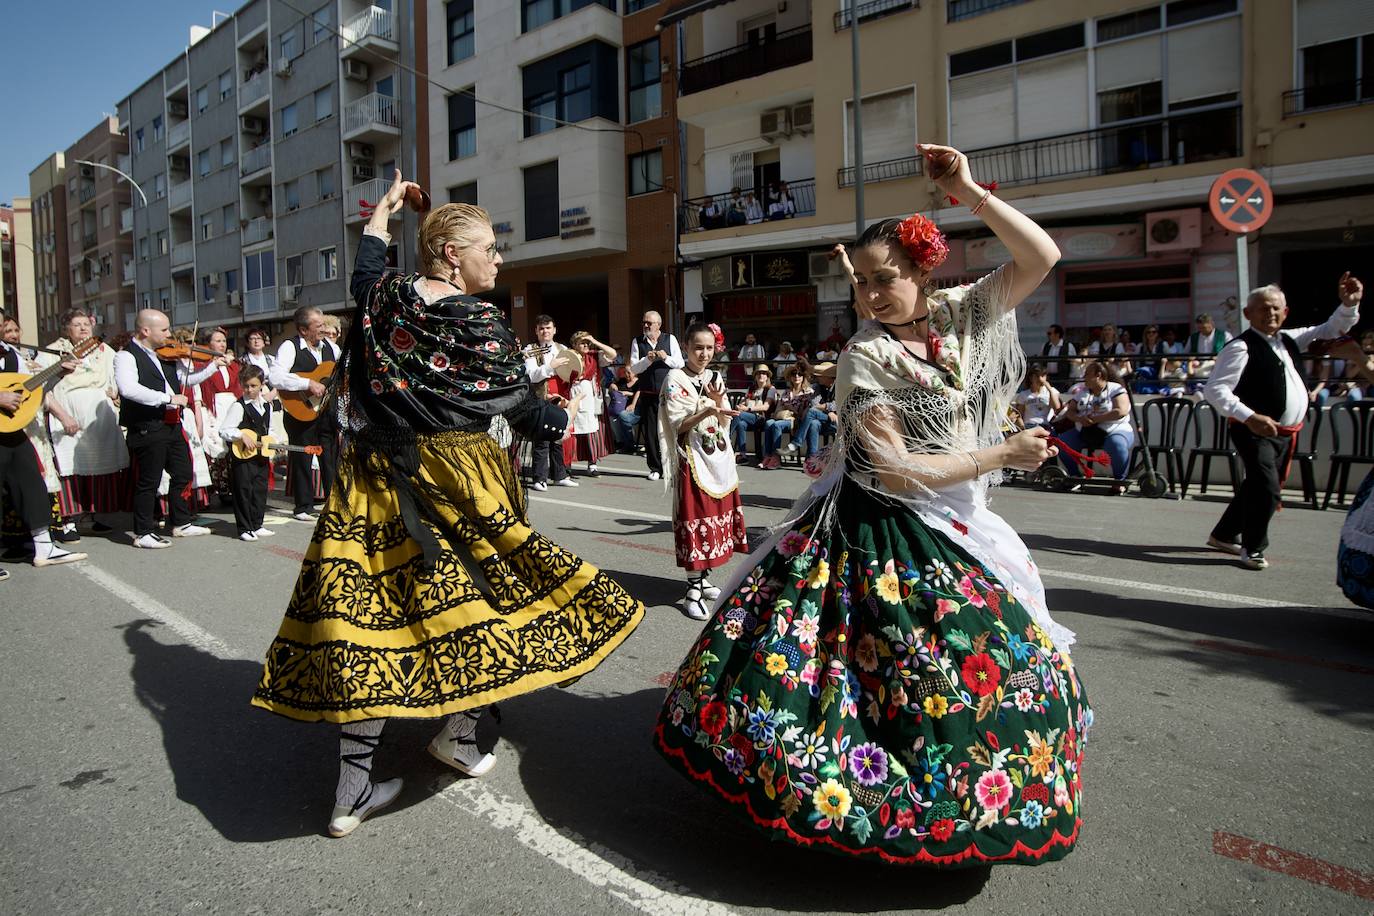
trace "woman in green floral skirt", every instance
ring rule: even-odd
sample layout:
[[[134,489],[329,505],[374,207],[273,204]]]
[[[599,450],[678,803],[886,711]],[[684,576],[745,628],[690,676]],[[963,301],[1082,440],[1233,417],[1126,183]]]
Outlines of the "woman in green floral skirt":
[[[1052,240],[1036,224],[973,182],[965,157],[946,147],[920,146],[932,166],[948,163],[939,190],[967,202],[1007,248],[1013,260],[971,286],[937,291],[928,278],[948,253],[943,234],[924,217],[878,222],[856,243],[853,260],[838,246],[866,323],[841,355],[837,388],[839,432],[818,479],[781,528],[736,576],[671,684],[654,736],[658,749],[673,766],[726,800],[774,837],[834,852],[905,864],[954,867],[1000,862],[1035,863],[1063,858],[1076,844],[1081,822],[1081,763],[1092,713],[1068,652],[1074,635],[1050,619],[1036,566],[1016,532],[987,507],[986,490],[1004,468],[1032,470],[1057,453],[1042,429],[1004,437],[1000,424],[1024,371],[1013,309],[1043,280],[1060,256]]]

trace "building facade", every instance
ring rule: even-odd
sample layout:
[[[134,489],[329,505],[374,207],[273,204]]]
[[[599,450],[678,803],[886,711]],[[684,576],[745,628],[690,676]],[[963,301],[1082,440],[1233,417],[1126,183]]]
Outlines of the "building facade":
[[[71,277],[68,254],[67,196],[64,152],[55,152],[29,174],[30,199],[32,208],[34,245],[33,262],[36,308],[33,329],[46,337],[57,333],[61,313],[72,307]]]
[[[636,0],[430,0],[429,72],[448,92],[435,92],[430,101],[430,144],[435,200],[475,202],[490,212],[504,263],[492,298],[510,311],[514,328],[528,339],[534,315],[546,313],[556,319],[562,337],[582,328],[619,347],[627,346],[645,308],[670,309],[675,293],[674,217],[678,183],[678,137],[672,80],[676,67],[676,44],[655,26],[666,4]]]
[[[18,198],[10,205],[0,206],[0,308],[5,314],[18,317],[22,325],[28,326],[26,319],[32,320],[32,274],[26,249],[32,242],[29,215],[29,202],[27,198]],[[20,270],[25,270],[25,276],[21,276]]]
[[[912,148],[917,140],[952,145],[968,154],[976,181],[997,182],[997,193],[1049,228],[1065,258],[1020,311],[1023,342],[1037,350],[1049,323],[1064,324],[1071,339],[1088,340],[1105,321],[1138,329],[1149,322],[1186,330],[1195,315],[1207,312],[1235,330],[1245,290],[1260,282],[1279,282],[1288,291],[1295,325],[1328,314],[1341,270],[1369,263],[1374,250],[1374,93],[1361,73],[1374,39],[1374,4],[1311,0],[1177,0],[1123,5],[1119,0],[1026,0],[1021,2],[878,0],[858,4],[865,222],[923,211],[951,236],[951,256],[936,277],[944,284],[976,278],[1006,260],[1008,254],[967,210],[938,195]],[[769,0],[675,3],[660,19],[683,47],[678,112],[685,130],[683,203],[679,215],[684,303],[731,328],[758,331],[771,340],[826,337],[836,322],[849,329],[848,288],[824,253],[834,242],[854,239],[856,210],[850,1],[782,4]],[[1235,237],[1211,218],[1206,199],[1214,179],[1233,167],[1257,169],[1272,184],[1277,202],[1271,222],[1248,239],[1249,277],[1239,279]],[[727,221],[732,187],[752,190],[767,201],[785,181],[789,200],[777,219]]]
[[[149,198],[132,213],[136,306],[167,311],[174,326],[224,326],[237,338],[247,326],[265,326],[276,335],[299,306],[310,305],[335,313],[350,308],[347,279],[365,220],[366,203],[380,198],[394,170],[427,181],[426,125],[422,116],[427,83],[415,71],[416,51],[426,40],[424,4],[401,0],[361,3],[356,0],[312,0],[309,13],[281,0],[253,0],[210,30],[193,31],[193,44],[120,103],[120,123],[129,135],[133,176]],[[413,270],[417,217],[409,211],[393,222],[393,266]]]

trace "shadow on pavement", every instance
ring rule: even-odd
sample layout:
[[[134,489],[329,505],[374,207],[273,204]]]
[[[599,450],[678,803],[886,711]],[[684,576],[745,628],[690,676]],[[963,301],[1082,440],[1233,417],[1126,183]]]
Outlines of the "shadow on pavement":
[[[265,842],[303,836],[322,835],[332,806],[337,775],[338,731],[334,725],[293,722],[248,705],[263,667],[257,662],[221,659],[188,645],[160,643],[150,632],[161,625],[146,619],[122,625],[124,641],[132,658],[132,679],[137,697],[162,728],[163,746],[179,799],[194,806],[225,839],[241,843]],[[394,736],[389,728],[375,767],[379,780],[396,775],[397,758],[391,747]],[[408,787],[391,811],[424,799]],[[414,775],[407,759],[402,775]]]
[[[1374,723],[1368,696],[1374,674],[1366,649],[1374,638],[1374,613],[1366,621],[1317,612],[1329,609],[1320,607],[1224,608],[1118,596],[1078,589],[1052,588],[1046,591],[1052,613],[1070,612],[1120,620],[1132,620],[1177,632],[1159,634],[1137,629],[1134,648],[1116,644],[1117,649],[1135,648],[1141,657],[1167,655],[1189,661],[1217,674],[1253,680],[1272,680],[1285,686],[1295,702],[1330,717]]]
[[[1082,557],[1107,557],[1164,564],[1171,566],[1235,566],[1235,558],[1201,545],[1181,544],[1159,544],[1155,545],[1121,544],[1106,540],[1064,537],[1037,533],[1023,533],[1022,538],[1033,554],[1050,553]]]
[[[541,819],[580,844],[603,848],[653,884],[672,883],[674,891],[734,906],[764,907],[781,911],[872,912],[882,910],[938,909],[975,898],[989,878],[989,867],[933,875],[928,871],[854,860],[771,841],[721,802],[697,788],[669,767],[652,748],[651,732],[664,695],[660,687],[617,696],[591,697],[564,691],[545,691],[503,703],[504,737],[521,748],[520,778]]]
[[[788,510],[793,504],[796,497],[775,497],[754,493],[748,493],[741,496],[742,505],[746,508],[755,508],[777,510]]]

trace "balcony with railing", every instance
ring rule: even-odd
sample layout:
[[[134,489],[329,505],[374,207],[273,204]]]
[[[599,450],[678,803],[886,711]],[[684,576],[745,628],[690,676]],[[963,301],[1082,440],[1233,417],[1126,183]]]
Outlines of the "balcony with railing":
[[[267,241],[273,237],[274,228],[272,219],[267,217],[260,217],[250,220],[243,226],[242,231],[241,245],[245,247]]]
[[[171,250],[171,266],[174,271],[194,265],[195,246],[193,240],[174,244]]]
[[[1374,103],[1374,78],[1349,82],[1315,85],[1283,92],[1283,117],[1287,118],[1314,111],[1350,107]]]
[[[272,160],[272,151],[270,143],[264,143],[242,154],[240,158],[240,171],[241,179],[247,179],[257,173],[269,168]]]
[[[270,87],[270,78],[265,71],[259,71],[251,78],[240,84],[238,91],[238,104],[240,113],[247,113],[268,98]]]
[[[849,27],[856,12],[860,24],[911,9],[920,8],[919,0],[871,0],[854,5],[853,0],[841,0],[842,8],[834,14],[834,28],[837,32]]]
[[[863,177],[865,184],[923,175],[923,159],[919,155],[895,159],[864,163]],[[837,184],[840,189],[854,186],[856,169],[852,166],[837,169]]]
[[[680,76],[680,93],[686,95],[812,61],[812,30],[808,24],[785,32],[778,33],[770,40],[762,42],[750,42],[683,63]]]
[[[278,310],[277,291],[276,286],[250,290],[245,290],[244,295],[244,315],[250,315],[270,313]]]
[[[190,206],[193,198],[193,182],[188,179],[171,186],[168,195],[168,211],[176,211]]]
[[[747,201],[754,189],[742,189],[737,206],[732,191],[688,199],[679,207],[679,220],[683,233],[740,227],[815,215],[815,179],[786,180],[786,196],[771,196],[766,192],[756,197],[758,208],[751,222]]]
[[[120,229],[121,233],[131,233],[133,230],[133,211],[132,207],[122,208],[120,220]]]
[[[376,93],[372,93],[345,105],[343,112],[343,140],[354,140],[374,135],[395,136],[399,135],[400,123],[400,103],[393,97]]]
[[[353,222],[365,219],[370,212],[370,205],[374,204],[387,193],[391,183],[383,179],[373,179],[350,186],[346,189],[344,199],[344,214],[346,222]],[[369,205],[364,208],[364,201]]]
[[[1038,183],[1237,157],[1242,153],[1241,106],[1233,105],[976,150],[967,152],[972,172],[983,181],[996,181],[1001,186]]]
[[[97,194],[97,190],[93,181],[85,181],[80,185],[78,194],[80,203],[85,204],[94,198]]]
[[[191,125],[189,120],[185,120],[178,123],[170,125],[167,131],[167,151],[170,152],[182,146],[189,145],[191,138]]]
[[[1019,5],[1029,0],[946,0],[947,22],[953,22],[971,18],[1004,8]]]
[[[396,52],[398,48],[395,32],[395,17],[391,10],[375,6],[371,6],[350,20],[340,29],[341,43],[340,53],[344,57],[371,52]]]
[[[97,247],[98,243],[98,233],[94,230],[83,233],[82,240],[82,244],[83,250],[88,250]]]

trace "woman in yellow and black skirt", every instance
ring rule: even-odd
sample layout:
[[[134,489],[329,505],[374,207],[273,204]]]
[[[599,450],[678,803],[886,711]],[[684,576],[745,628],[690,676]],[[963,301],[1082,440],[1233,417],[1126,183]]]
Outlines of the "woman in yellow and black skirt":
[[[344,443],[337,485],[331,489],[252,703],[294,719],[341,723],[340,776],[329,834],[343,837],[399,793],[401,781],[371,782],[371,762],[387,717],[447,718],[428,748],[433,756],[470,777],[484,774],[496,761],[476,748],[475,729],[486,705],[546,686],[569,682],[595,669],[640,623],[643,606],[603,573],[531,529],[510,458],[492,434],[507,427],[519,436],[557,441],[568,428],[565,412],[531,395],[518,342],[499,309],[479,297],[493,286],[501,261],[486,211],[466,204],[447,204],[428,214],[419,232],[423,276],[384,275],[388,218],[417,187],[397,174],[391,190],[377,203],[359,246],[351,287],[358,308],[336,372],[334,401],[325,405],[339,420]]]

